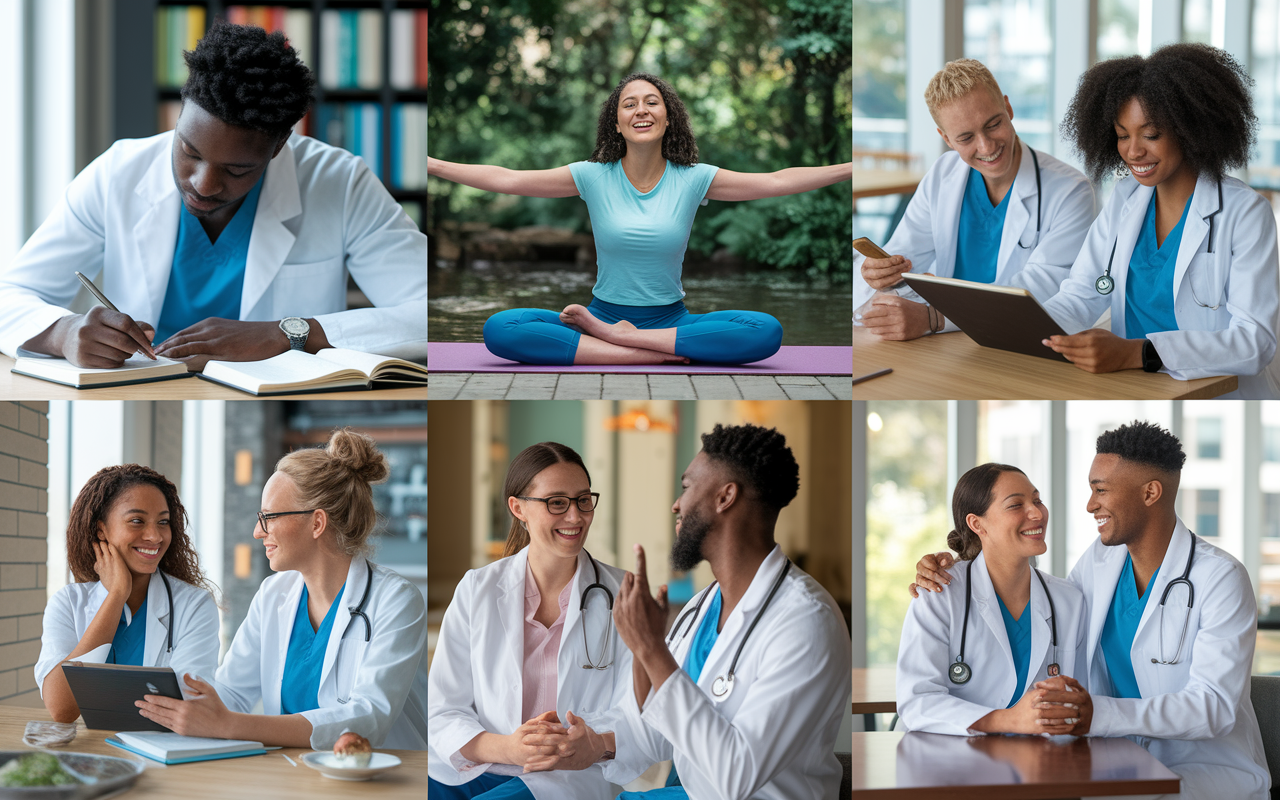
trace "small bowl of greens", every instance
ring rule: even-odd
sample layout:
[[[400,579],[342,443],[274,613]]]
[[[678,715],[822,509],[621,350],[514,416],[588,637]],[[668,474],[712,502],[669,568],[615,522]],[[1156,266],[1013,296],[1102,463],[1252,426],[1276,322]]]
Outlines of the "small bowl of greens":
[[[70,752],[37,751],[0,751],[0,800],[84,800],[121,789],[134,783],[145,767],[141,762],[116,757]]]

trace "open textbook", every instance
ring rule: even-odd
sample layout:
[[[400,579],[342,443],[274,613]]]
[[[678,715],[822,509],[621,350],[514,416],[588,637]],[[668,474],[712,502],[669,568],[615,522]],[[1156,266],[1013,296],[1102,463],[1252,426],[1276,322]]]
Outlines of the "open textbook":
[[[10,370],[15,373],[81,389],[109,387],[183,378],[191,374],[184,362],[158,357],[154,361],[140,354],[136,354],[125,361],[122,367],[111,369],[85,368],[75,366],[63,358],[35,356],[19,356]]]
[[[401,359],[340,348],[321,349],[316,355],[294,350],[260,361],[247,362],[209,361],[201,374],[202,378],[256,395],[273,395],[406,386],[427,386],[427,370],[425,366]]]

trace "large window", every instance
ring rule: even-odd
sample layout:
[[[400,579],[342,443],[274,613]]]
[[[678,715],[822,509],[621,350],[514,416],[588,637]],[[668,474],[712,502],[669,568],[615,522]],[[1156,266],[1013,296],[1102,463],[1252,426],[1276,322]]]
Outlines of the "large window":
[[[1055,131],[1051,119],[1052,99],[1051,95],[1053,40],[1050,31],[1051,3],[1047,0],[966,0],[964,8],[965,55],[983,62],[991,71],[1009,100],[1014,112],[1016,130],[1028,145],[1044,150],[1051,150]]]
[[[1254,79],[1254,102],[1259,121],[1257,156],[1250,166],[1274,167],[1280,164],[1280,0],[1254,0],[1253,11],[1251,62],[1248,66],[1250,74]]]
[[[1131,55],[1139,51],[1140,21],[1140,0],[1098,0],[1097,55],[1099,61],[1120,56]]]
[[[906,0],[854,0],[853,145],[856,150],[903,152],[907,150],[906,98]]]

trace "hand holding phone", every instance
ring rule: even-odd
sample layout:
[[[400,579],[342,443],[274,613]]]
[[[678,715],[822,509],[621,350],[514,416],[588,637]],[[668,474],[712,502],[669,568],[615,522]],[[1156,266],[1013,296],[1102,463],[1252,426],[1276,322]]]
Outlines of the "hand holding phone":
[[[861,270],[862,276],[869,286],[878,291],[892,290],[906,285],[899,276],[911,270],[911,262],[903,256],[892,256],[865,237],[854,240],[853,247],[865,257]]]

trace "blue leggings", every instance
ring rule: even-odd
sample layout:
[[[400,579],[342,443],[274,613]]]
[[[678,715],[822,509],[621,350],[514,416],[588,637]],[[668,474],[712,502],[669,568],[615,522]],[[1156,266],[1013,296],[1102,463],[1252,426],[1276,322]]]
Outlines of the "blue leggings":
[[[650,307],[617,305],[593,298],[588,310],[608,325],[625,319],[641,329],[676,328],[675,354],[697,362],[720,364],[746,364],[767,358],[778,352],[782,339],[782,326],[774,316],[761,312],[724,310],[702,314],[690,314],[682,301],[663,306]],[[485,323],[483,333],[486,346],[495,356],[527,364],[568,366],[573,364],[581,333],[562,323],[556,311],[523,308],[504,310],[493,315]]]
[[[486,772],[469,782],[456,786],[445,785],[428,777],[428,795],[433,800],[533,800],[533,796],[522,781],[516,779],[516,776],[507,776],[493,775]]]

